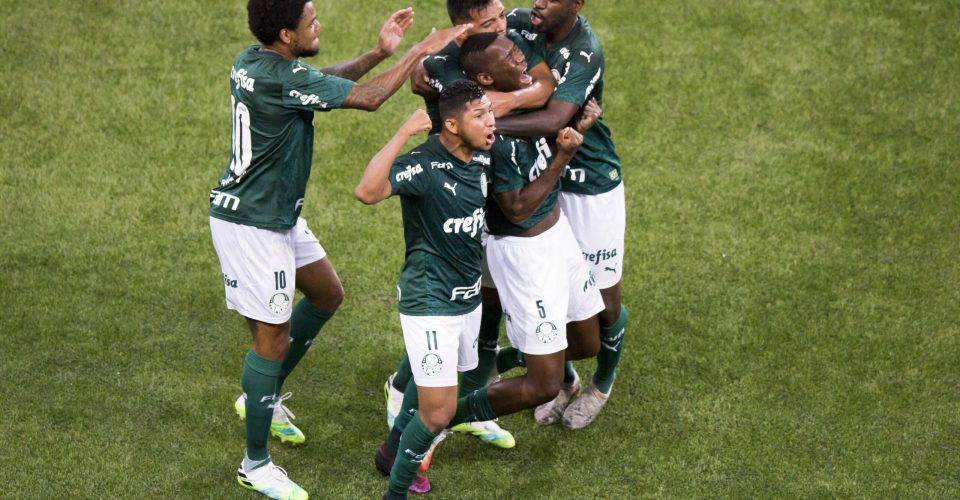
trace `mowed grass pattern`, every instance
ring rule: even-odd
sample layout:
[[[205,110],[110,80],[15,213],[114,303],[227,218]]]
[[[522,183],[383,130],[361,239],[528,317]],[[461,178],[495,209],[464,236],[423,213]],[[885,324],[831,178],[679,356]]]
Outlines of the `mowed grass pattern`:
[[[519,441],[514,451],[497,450],[460,435],[445,441],[431,470],[435,498],[947,498],[960,496],[960,170],[960,5],[950,1],[744,1],[640,2],[587,0],[584,12],[604,45],[607,62],[605,115],[623,160],[629,212],[623,298],[632,315],[614,396],[597,423],[581,432],[536,427],[529,412],[501,419]],[[251,498],[232,479],[243,449],[243,427],[231,409],[249,336],[239,316],[226,310],[206,216],[207,194],[227,164],[230,131],[228,81],[231,59],[250,42],[243,1],[158,3],[53,0],[37,5],[0,0],[0,57],[6,70],[0,80],[0,284],[0,399],[0,470],[5,471],[2,498]],[[386,486],[372,468],[373,451],[385,435],[382,384],[403,352],[393,291],[404,251],[398,202],[364,207],[351,196],[363,166],[419,102],[405,87],[376,114],[345,110],[317,115],[314,168],[304,211],[344,282],[348,298],[285,387],[297,395],[290,403],[309,441],[298,449],[271,443],[274,459],[316,498],[379,498]],[[405,3],[318,2],[323,31],[317,67],[348,59],[373,46],[381,21]],[[417,16],[403,50],[435,26],[448,25],[442,1],[414,1]],[[583,377],[594,370],[591,361],[577,364]]]

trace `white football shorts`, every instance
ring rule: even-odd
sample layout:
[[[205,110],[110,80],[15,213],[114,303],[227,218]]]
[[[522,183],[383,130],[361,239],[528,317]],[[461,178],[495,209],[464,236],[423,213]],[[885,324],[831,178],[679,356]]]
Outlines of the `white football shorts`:
[[[487,244],[487,261],[498,291],[505,315],[507,336],[514,347],[526,354],[541,355],[562,351],[567,348],[566,322],[586,320],[604,309],[601,295],[591,272],[584,262],[578,245],[565,217],[561,214],[556,224],[545,232],[533,237],[505,236],[491,236]]]
[[[608,192],[596,195],[589,195],[560,192],[559,204],[564,215],[568,218],[570,226],[582,252],[582,257],[593,272],[600,289],[610,288],[620,281],[622,273],[625,227],[625,199],[623,183]]]
[[[400,318],[404,341],[416,385],[423,387],[449,387],[458,385],[458,372],[468,371],[478,366],[478,340],[482,306],[478,306],[475,310],[466,314],[454,316],[416,316],[400,314]]]
[[[295,288],[296,269],[325,258],[326,253],[303,218],[299,218],[295,227],[288,230],[272,230],[234,223],[211,217],[210,222],[212,240],[221,265],[228,309],[235,310],[245,317],[269,324],[282,324],[290,319]]]

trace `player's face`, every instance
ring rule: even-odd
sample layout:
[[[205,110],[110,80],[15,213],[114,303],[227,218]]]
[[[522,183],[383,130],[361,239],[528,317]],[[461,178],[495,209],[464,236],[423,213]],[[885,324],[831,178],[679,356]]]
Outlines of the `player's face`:
[[[459,136],[462,141],[475,150],[489,151],[494,143],[495,120],[491,103],[487,97],[483,96],[482,98],[470,102],[460,118],[459,123]]]
[[[492,86],[495,90],[503,92],[511,92],[528,86],[533,83],[533,79],[526,73],[527,65],[525,58],[521,50],[506,36],[500,35],[485,51],[484,55],[488,62],[487,74],[493,79]]]
[[[582,0],[534,0],[531,15],[531,22],[535,30],[541,33],[550,33],[561,27],[568,25],[571,19],[576,16],[579,10]]]
[[[317,17],[315,9],[312,2],[307,2],[304,7],[304,10],[297,27],[292,38],[292,51],[295,57],[311,57],[317,55],[319,51],[319,34],[321,26]]]
[[[476,9],[470,11],[470,21],[474,26],[466,32],[468,36],[481,33],[496,32],[501,34],[506,32],[506,25],[505,10],[501,0],[492,0],[484,7]]]

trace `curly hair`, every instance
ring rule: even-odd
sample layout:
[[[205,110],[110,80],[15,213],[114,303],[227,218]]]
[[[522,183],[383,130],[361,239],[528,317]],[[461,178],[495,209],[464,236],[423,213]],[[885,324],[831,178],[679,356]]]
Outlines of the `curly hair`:
[[[439,110],[440,114],[443,119],[452,118],[456,118],[467,106],[471,102],[483,98],[484,93],[481,87],[475,82],[471,80],[459,80],[443,88],[439,98]]]
[[[488,6],[493,0],[447,0],[447,8],[448,14],[453,24],[460,24],[468,22],[471,20],[470,12],[474,10],[481,9]]]
[[[296,30],[303,13],[305,4],[311,0],[249,0],[247,6],[249,30],[264,45],[270,45],[277,41],[282,29]]]

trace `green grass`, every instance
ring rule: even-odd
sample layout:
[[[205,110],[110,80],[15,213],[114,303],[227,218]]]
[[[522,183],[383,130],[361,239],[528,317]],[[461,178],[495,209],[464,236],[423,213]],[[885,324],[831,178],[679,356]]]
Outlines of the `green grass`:
[[[760,1],[628,2],[588,1],[584,11],[604,45],[608,62],[605,113],[624,163],[629,220],[623,296],[632,316],[614,398],[594,425],[580,432],[536,428],[528,411],[502,420],[519,440],[515,451],[492,450],[462,436],[444,442],[431,473],[436,498],[947,498],[960,496],[960,89],[960,5],[949,1]],[[229,145],[228,76],[231,58],[250,42],[243,2],[149,3],[98,0],[44,2],[43,7],[0,0],[0,60],[6,69],[0,79],[0,302],[0,451],[4,498],[251,498],[232,481],[243,447],[243,428],[231,411],[248,336],[240,318],[224,308],[219,270],[207,227],[207,193],[226,165]],[[381,385],[403,351],[393,294],[403,246],[397,202],[366,208],[351,198],[362,167],[418,102],[405,88],[376,114],[345,111],[317,115],[314,170],[304,211],[344,282],[348,298],[287,385],[308,444],[300,448],[272,446],[275,459],[316,498],[377,498],[386,487],[372,467],[372,453],[385,434]],[[376,28],[395,5],[338,1],[318,3],[324,28],[317,67],[349,58],[374,45]],[[431,27],[447,25],[441,1],[414,2],[418,17],[404,49]],[[578,364],[583,375],[592,372],[592,361]]]

